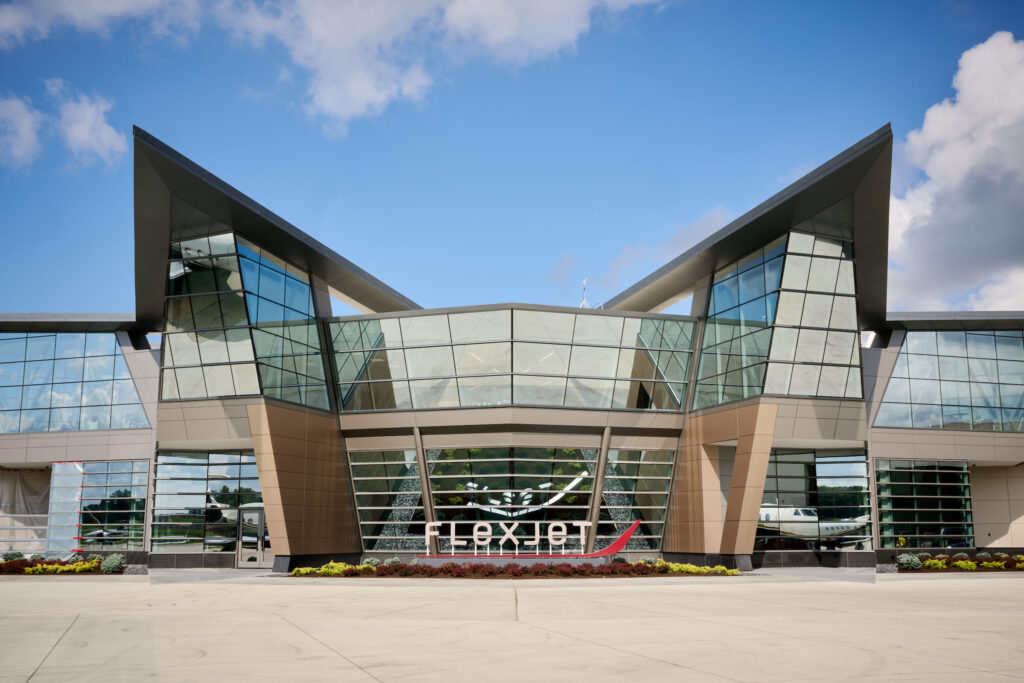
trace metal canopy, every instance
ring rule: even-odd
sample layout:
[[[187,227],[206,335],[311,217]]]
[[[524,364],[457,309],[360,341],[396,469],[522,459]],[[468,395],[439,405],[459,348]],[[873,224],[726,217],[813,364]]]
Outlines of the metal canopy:
[[[887,124],[846,150],[605,303],[605,308],[639,311],[659,310],[693,292],[702,279],[711,275],[713,271],[764,245],[802,222],[851,197],[853,204],[853,234],[844,236],[855,241],[855,272],[861,329],[870,329],[885,322],[888,245],[888,219],[892,146],[891,126]],[[836,236],[827,223],[821,225],[806,224],[800,228],[828,236]]]
[[[950,331],[973,330],[1011,330],[1024,329],[1024,311],[947,311],[943,312],[891,312],[886,321],[886,328],[902,330],[943,330]]]
[[[390,287],[141,129],[134,127],[134,169],[136,308],[139,325],[150,330],[160,329],[162,323],[169,245],[171,241],[231,230],[265,248],[323,281],[332,294],[365,312],[389,312],[421,308],[415,302]]]
[[[136,315],[129,313],[117,314],[103,313],[44,313],[40,314],[0,314],[0,332],[96,332],[137,331]]]

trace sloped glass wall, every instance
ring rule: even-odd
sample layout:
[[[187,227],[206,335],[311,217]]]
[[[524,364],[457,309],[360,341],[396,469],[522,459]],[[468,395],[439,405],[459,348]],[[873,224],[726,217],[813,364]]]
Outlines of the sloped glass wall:
[[[224,233],[171,243],[166,306],[166,326],[163,344],[161,395],[163,400],[183,400],[259,394],[326,410],[330,408],[323,359],[308,274],[254,244],[231,233]]]
[[[371,411],[521,405],[633,410],[680,411],[684,403],[694,327],[693,320],[670,317],[630,317],[593,313],[535,309],[502,309],[454,313],[333,321],[328,325],[339,389],[339,404],[344,411]]]

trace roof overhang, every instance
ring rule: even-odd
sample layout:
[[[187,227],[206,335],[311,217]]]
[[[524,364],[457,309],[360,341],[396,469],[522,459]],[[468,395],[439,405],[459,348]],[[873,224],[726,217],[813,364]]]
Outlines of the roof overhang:
[[[801,229],[829,236],[851,239],[855,242],[855,267],[861,329],[871,329],[885,321],[888,250],[888,224],[892,147],[892,128],[887,124],[696,245],[605,303],[604,308],[640,311],[657,311],[692,293],[702,280],[719,268],[745,255],[845,199],[852,198],[853,232],[848,235],[837,235],[828,224],[807,223]]]
[[[387,285],[136,126],[134,130],[134,174],[136,307],[139,324],[151,330],[158,330],[162,324],[169,244],[173,240],[200,236],[230,230],[253,241],[323,281],[332,295],[365,312],[382,312],[419,309],[416,303]],[[182,202],[194,211],[174,211]]]
[[[1024,329],[1024,311],[957,311],[947,312],[905,312],[891,313],[885,323],[889,329],[900,330],[938,330],[945,331],[980,330],[1011,330]]]
[[[0,332],[112,332],[119,331],[134,332],[138,328],[134,314],[128,313],[120,314],[98,313],[46,313],[42,314],[0,314]]]

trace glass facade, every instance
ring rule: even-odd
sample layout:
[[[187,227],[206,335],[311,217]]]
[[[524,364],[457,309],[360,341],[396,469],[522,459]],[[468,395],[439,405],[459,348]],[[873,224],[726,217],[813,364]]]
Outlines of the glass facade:
[[[626,550],[645,550],[656,551],[660,549],[671,482],[674,452],[662,450],[622,450],[610,449],[607,456],[602,489],[600,513],[594,548],[600,550],[610,545],[638,519],[644,520],[627,544]]]
[[[519,309],[483,311],[377,319],[336,321],[328,323],[342,411],[400,410],[517,405],[636,410],[681,411],[683,405],[691,353],[694,323],[688,319],[648,318]]]
[[[874,427],[1024,432],[1024,341],[1021,330],[1007,331],[907,331],[874,421]]]
[[[863,394],[861,372],[860,345],[851,242],[797,232],[790,232],[763,393],[777,395],[861,399]]]
[[[755,550],[872,550],[867,454],[862,450],[809,451],[772,449],[756,531]]]
[[[149,423],[127,365],[114,333],[22,333],[0,332],[0,434],[36,432],[148,428]]]
[[[852,224],[852,205],[847,199],[795,227],[790,233],[714,272],[692,409],[701,409],[764,394],[834,398],[863,398],[852,241],[800,231],[819,230],[845,235]]]
[[[358,451],[349,453],[353,484],[363,546],[366,551],[426,551],[424,513],[419,469],[415,450],[396,450],[392,451]]]
[[[551,550],[546,535],[546,525],[542,526],[539,544],[534,546],[523,545],[534,538],[534,522],[565,522],[568,533],[566,544],[553,551],[582,552],[578,530],[570,523],[588,521],[598,454],[597,449],[535,448],[509,448],[432,449],[426,451],[429,480],[436,522],[456,522],[455,539],[466,542],[461,552],[485,551],[484,546],[476,546],[473,541],[473,525],[478,522],[489,522],[498,530],[497,523],[520,522],[516,531],[520,553],[535,550],[542,553]],[[441,552],[451,552],[451,538],[445,523],[439,540]],[[510,552],[512,547],[508,541],[503,548],[499,547],[500,533],[494,535],[489,548],[491,552]]]
[[[240,536],[239,514],[248,508],[263,509],[262,495],[254,453],[237,452],[158,452],[156,463],[151,534],[153,553],[236,552]]]
[[[967,463],[961,461],[891,460],[875,460],[880,544],[881,548],[947,548],[970,547],[974,546],[974,535],[969,473]]]
[[[770,345],[782,277],[786,240],[784,236],[715,272],[709,300],[693,404],[695,410],[761,394]]]
[[[62,555],[77,550],[142,550],[144,541],[147,489],[149,463],[145,461],[91,461],[87,462],[57,462],[52,467],[47,538],[47,555]]]
[[[171,243],[162,364],[162,400],[181,400],[261,394],[322,409],[330,409],[320,343],[308,275],[243,238],[227,233]]]

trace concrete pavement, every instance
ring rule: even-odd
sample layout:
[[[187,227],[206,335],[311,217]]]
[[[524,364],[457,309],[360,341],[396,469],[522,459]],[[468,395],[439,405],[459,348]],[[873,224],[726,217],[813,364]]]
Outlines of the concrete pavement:
[[[167,570],[144,577],[0,577],[0,681],[187,681],[849,681],[1024,681],[1024,575],[897,576],[834,570],[778,570],[742,577],[676,577],[561,580],[296,579],[233,570]]]

